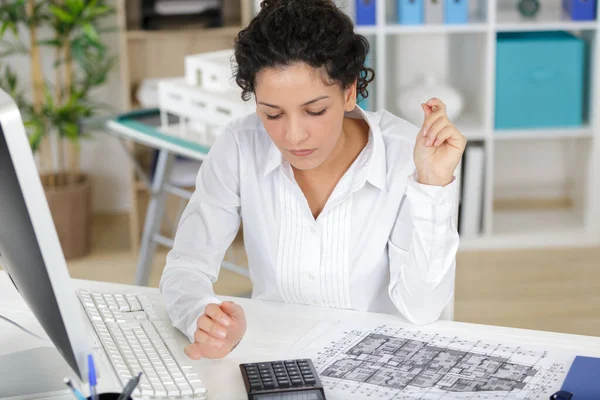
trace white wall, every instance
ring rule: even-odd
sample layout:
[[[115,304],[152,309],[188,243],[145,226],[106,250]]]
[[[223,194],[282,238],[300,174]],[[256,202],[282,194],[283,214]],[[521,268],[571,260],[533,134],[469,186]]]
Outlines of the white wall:
[[[129,161],[117,140],[109,136],[104,132],[92,132],[92,140],[83,140],[81,150],[81,163],[82,171],[91,175],[94,183],[93,192],[93,207],[95,212],[122,212],[129,209],[131,199],[129,165]],[[120,81],[118,63],[114,68],[106,85],[96,90],[93,95],[97,100],[108,103],[114,108],[114,114],[122,111],[123,107],[119,92]],[[31,93],[31,64],[28,56],[12,56],[1,59],[0,64],[9,65],[18,75],[21,86],[27,93]],[[49,47],[42,50],[42,59],[46,61],[43,66],[45,78],[50,82],[54,82],[54,74],[52,66],[53,52]],[[104,35],[103,40],[107,43],[110,54],[117,55],[119,51],[118,35],[114,33]],[[28,32],[22,31],[19,35],[22,41],[29,46]],[[116,18],[107,18],[106,26],[116,26]],[[42,31],[39,36],[48,37],[48,32]]]

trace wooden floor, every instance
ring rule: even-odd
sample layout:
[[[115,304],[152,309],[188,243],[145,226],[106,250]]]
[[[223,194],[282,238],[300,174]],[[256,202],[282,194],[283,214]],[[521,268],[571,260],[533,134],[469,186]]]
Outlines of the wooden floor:
[[[462,252],[457,256],[456,298],[455,319],[459,321],[600,336],[600,248],[588,249],[563,249],[524,251]],[[135,272],[136,256],[128,251],[127,220],[125,216],[100,216],[94,220],[93,250],[89,257],[68,261],[71,277],[125,283],[132,283]],[[215,287],[216,294],[247,296],[251,289],[250,281],[235,274],[223,270]],[[158,286],[167,251],[163,248],[155,257],[150,286]],[[232,259],[239,265],[247,265],[242,242],[239,237],[234,244],[232,253],[238,259]]]

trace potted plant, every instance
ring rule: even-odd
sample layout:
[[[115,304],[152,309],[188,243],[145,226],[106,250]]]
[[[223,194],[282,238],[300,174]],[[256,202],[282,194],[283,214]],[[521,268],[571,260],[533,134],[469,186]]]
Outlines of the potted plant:
[[[115,58],[107,54],[106,45],[101,41],[100,34],[109,30],[100,27],[101,20],[114,12],[113,8],[101,0],[54,0],[50,1],[32,0],[0,0],[0,64],[9,56],[28,56],[31,63],[31,93],[27,94],[22,90],[17,73],[7,65],[0,65],[0,86],[14,98],[20,108],[28,132],[30,144],[36,156],[41,178],[60,241],[67,259],[83,256],[90,251],[91,219],[91,186],[90,177],[80,171],[80,141],[85,135],[85,121],[101,112],[106,106],[92,99],[92,90],[105,83],[109,73],[115,63]],[[44,76],[43,66],[52,66],[51,76]],[[53,51],[41,53],[43,47],[50,47]],[[23,36],[28,36],[27,43],[23,43]],[[47,53],[52,56],[43,57]]]

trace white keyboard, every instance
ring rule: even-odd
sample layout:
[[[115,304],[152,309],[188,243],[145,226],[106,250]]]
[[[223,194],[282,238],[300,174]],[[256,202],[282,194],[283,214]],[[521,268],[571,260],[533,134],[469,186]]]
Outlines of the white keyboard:
[[[207,394],[203,383],[190,365],[183,365],[172,355],[177,349],[177,342],[149,300],[144,296],[132,294],[100,293],[78,291],[78,296],[123,387],[133,377],[142,372],[142,377],[133,397],[143,399],[163,399],[167,398],[194,399],[206,399]]]

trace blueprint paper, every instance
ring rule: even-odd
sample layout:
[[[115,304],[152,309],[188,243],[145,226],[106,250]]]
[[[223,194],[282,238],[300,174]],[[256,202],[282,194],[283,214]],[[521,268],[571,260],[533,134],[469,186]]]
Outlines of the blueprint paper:
[[[462,332],[458,334],[440,334],[408,325],[367,325],[349,321],[335,321],[318,325],[295,344],[291,351],[291,357],[312,359],[322,381],[328,400],[376,399],[381,400],[419,399],[423,400],[456,399],[464,400],[491,399],[503,400],[546,399],[559,389],[576,354],[562,350],[549,350],[541,347],[470,337]]]

